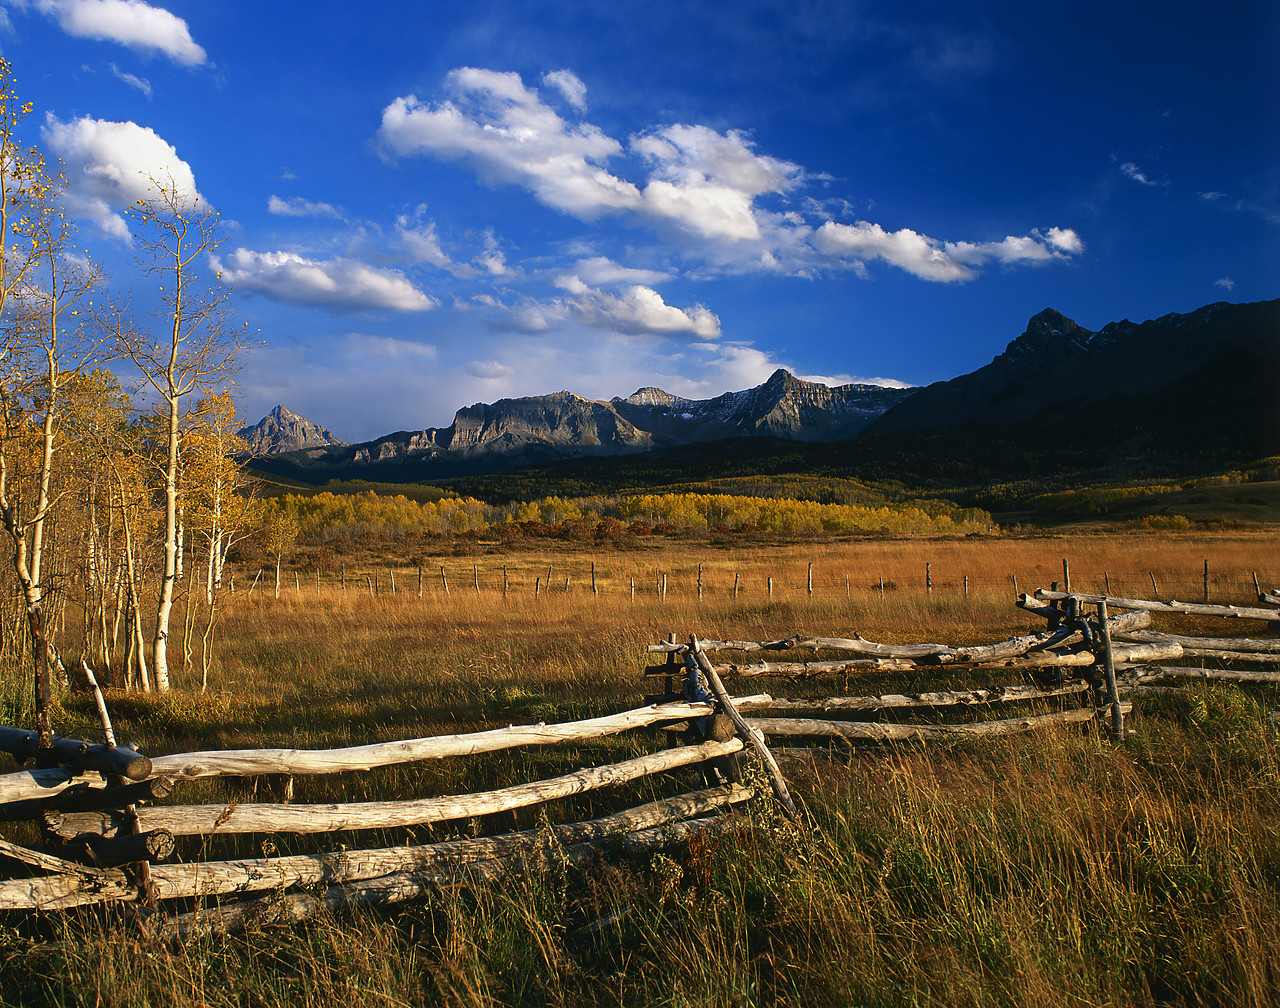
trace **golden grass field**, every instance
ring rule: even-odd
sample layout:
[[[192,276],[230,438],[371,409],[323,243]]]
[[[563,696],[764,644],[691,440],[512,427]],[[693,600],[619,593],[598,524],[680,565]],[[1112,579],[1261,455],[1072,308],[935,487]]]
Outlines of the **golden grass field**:
[[[759,804],[742,832],[641,859],[614,857],[597,867],[518,877],[480,891],[453,890],[389,913],[368,911],[162,949],[109,937],[97,924],[49,923],[40,945],[13,934],[0,968],[0,1004],[283,1005],[1274,1005],[1280,985],[1280,735],[1270,716],[1280,705],[1276,687],[1195,686],[1177,697],[1139,699],[1123,745],[1090,728],[979,742],[868,747],[852,760],[787,768],[813,830],[793,836]],[[423,596],[417,594],[417,565],[397,567],[394,596],[385,564],[347,562],[345,592],[334,569],[285,571],[279,600],[269,570],[249,596],[253,571],[240,571],[205,695],[194,672],[178,673],[168,698],[111,695],[121,732],[151,753],[248,746],[328,747],[534,721],[564,720],[636,706],[646,691],[644,646],[672,634],[760,640],[799,633],[902,642],[983,643],[1044,624],[1014,607],[1013,578],[1022,592],[1060,580],[1066,557],[1074,589],[1101,590],[1106,571],[1114,594],[1149,597],[1153,574],[1163,598],[1201,599],[1207,559],[1212,601],[1252,602],[1254,571],[1265,588],[1280,582],[1280,540],[1270,531],[830,541],[731,549],[671,540],[660,549],[616,550],[580,545],[424,559]],[[454,765],[387,774],[364,787],[473,789],[529,766],[510,758],[464,773]],[[861,694],[940,684],[886,675],[849,677],[823,689]],[[1159,626],[1236,636],[1269,632],[1237,621],[1182,618]],[[92,708],[69,699],[59,731],[93,732]],[[299,783],[298,800],[334,800],[330,785]],[[371,597],[364,576],[378,574],[380,593]],[[350,833],[327,843],[366,843]]]

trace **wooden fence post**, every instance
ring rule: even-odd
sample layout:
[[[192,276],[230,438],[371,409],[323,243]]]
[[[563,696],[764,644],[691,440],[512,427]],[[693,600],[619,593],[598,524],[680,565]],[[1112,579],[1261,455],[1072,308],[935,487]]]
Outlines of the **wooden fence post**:
[[[703,572],[703,563],[698,563],[697,584],[697,598],[701,602],[703,593],[703,580],[702,576]]]
[[[594,596],[598,596],[598,592],[596,574],[596,566],[595,561],[591,561],[591,587]]]
[[[1111,703],[1111,727],[1113,736],[1120,741],[1124,739],[1123,714],[1118,695],[1106,601],[1098,601],[1098,614],[1103,655],[1103,672]]]
[[[1203,590],[1203,601],[1207,603],[1209,600],[1209,561],[1206,557],[1204,561]]]
[[[1064,557],[1062,561],[1063,573],[1063,591],[1070,593],[1071,589],[1070,584],[1070,577],[1069,572],[1068,559]]]
[[[1159,601],[1160,598],[1156,581],[1154,577],[1154,573],[1149,571],[1149,575],[1151,582],[1155,601]]]
[[[1110,581],[1109,576],[1109,572],[1104,571],[1104,575],[1105,593],[1109,596],[1112,594]]]
[[[444,566],[442,565],[440,569],[442,584],[446,595],[450,595],[450,591]]]
[[[926,562],[926,588],[927,594],[931,594],[932,590],[931,567],[931,562]]]
[[[763,734],[752,729],[738,712],[719,677],[699,647],[696,638],[691,638],[690,647],[697,665],[723,710],[733,722],[742,740],[752,744],[763,763],[774,793],[788,820],[797,827],[803,827],[803,822],[794,804],[780,770],[771,753],[763,741]]]
[[[667,576],[664,571],[661,578],[661,597],[663,602],[665,602],[667,594]]]
[[[535,598],[537,598],[539,594],[541,577],[535,577]]]
[[[733,593],[733,598],[736,600],[738,596],[739,588],[739,581],[740,577],[739,573],[735,572],[734,586]]]

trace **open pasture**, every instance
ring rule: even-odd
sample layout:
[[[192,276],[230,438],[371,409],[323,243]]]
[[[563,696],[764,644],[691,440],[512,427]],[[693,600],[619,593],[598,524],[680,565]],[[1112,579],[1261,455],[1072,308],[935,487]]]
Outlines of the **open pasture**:
[[[788,765],[788,778],[814,829],[795,836],[758,804],[743,832],[686,845],[662,855],[514,877],[480,890],[452,889],[390,914],[366,912],[156,949],[108,937],[94,925],[50,924],[51,945],[10,944],[0,974],[4,1004],[445,1004],[890,1005],[1273,1004],[1280,981],[1280,739],[1272,716],[1280,705],[1277,689],[1195,685],[1177,696],[1138,699],[1130,724],[1137,734],[1120,746],[1093,728],[995,740],[872,746],[850,761]],[[396,567],[394,595],[385,564],[347,570],[345,591],[329,570],[286,571],[279,600],[265,573],[250,597],[245,572],[224,624],[207,694],[179,674],[169,696],[112,695],[121,738],[138,738],[146,752],[275,745],[315,748],[588,716],[636,705],[644,691],[645,646],[671,633],[758,640],[798,634],[853,635],[886,642],[985,643],[1044,624],[1014,607],[1013,578],[1023,592],[1061,580],[1066,557],[1074,588],[1146,596],[1200,600],[1207,559],[1212,601],[1251,601],[1254,571],[1265,588],[1280,580],[1280,553],[1274,536],[1162,534],[801,543],[737,550],[674,541],[661,550],[611,551],[584,546],[425,561],[421,597],[415,565]],[[850,677],[859,693],[928,687],[928,683],[884,673]],[[1239,636],[1256,628],[1183,616],[1161,627]],[[92,733],[92,710],[72,698],[63,713],[62,731]]]

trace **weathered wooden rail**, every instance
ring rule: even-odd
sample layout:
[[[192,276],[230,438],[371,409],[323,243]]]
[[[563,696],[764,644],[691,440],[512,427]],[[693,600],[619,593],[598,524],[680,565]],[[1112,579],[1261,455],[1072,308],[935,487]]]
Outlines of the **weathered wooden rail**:
[[[107,743],[62,738],[41,749],[34,733],[0,725],[0,749],[38,766],[0,776],[0,823],[31,821],[42,831],[42,850],[0,839],[0,857],[22,867],[0,882],[0,910],[48,911],[143,902],[161,908],[148,925],[158,934],[176,936],[235,928],[255,920],[296,920],[326,907],[412,898],[443,885],[492,881],[519,865],[586,862],[610,844],[650,851],[697,830],[718,830],[731,821],[723,814],[753,797],[736,761],[747,752],[758,755],[782,815],[804,826],[769,742],[819,738],[826,748],[785,746],[777,753],[812,755],[854,745],[993,736],[1107,722],[1114,737],[1124,738],[1125,695],[1167,691],[1160,681],[1280,682],[1280,638],[1197,637],[1151,630],[1153,614],[1263,620],[1274,630],[1279,609],[1163,602],[1043,590],[1017,599],[1024,612],[1047,621],[1046,629],[985,645],[889,644],[853,637],[796,636],[767,642],[670,637],[647,648],[666,662],[644,668],[649,677],[665,677],[665,690],[637,709],[563,724],[539,724],[325,750],[251,749],[144,756],[133,746],[116,746],[99,692]],[[355,772],[534,747],[572,745],[652,729],[665,729],[667,743],[614,762],[467,794],[412,796],[395,800],[318,803],[222,801],[180,805],[175,799],[186,782],[216,778],[295,777]],[[418,844],[407,830],[430,824],[462,823],[523,809],[575,806],[575,798],[646,780],[653,783],[644,803],[597,814],[583,818],[526,830]],[[209,852],[248,834],[291,836],[294,847],[306,838],[340,831],[356,838],[368,831],[403,831],[404,846],[360,846],[358,839],[337,849],[264,857],[212,857]],[[903,673],[937,680],[932,690],[841,695],[812,690],[820,678]],[[786,698],[762,693],[732,697],[723,681],[766,676],[805,685],[811,695]],[[971,673],[989,680],[1001,672],[1017,674],[1017,682],[949,687],[940,678]],[[1007,716],[957,721],[957,712],[1008,708]],[[698,778],[693,790],[661,794],[692,773]],[[790,660],[756,660],[778,652]]]
[[[984,645],[954,646],[939,643],[887,644],[861,638],[799,636],[767,641],[676,639],[649,645],[649,653],[666,655],[666,663],[646,666],[647,677],[666,677],[668,696],[678,675],[690,676],[695,659],[705,673],[745,680],[769,675],[806,683],[821,677],[913,672],[918,675],[967,672],[991,674],[1004,670],[1021,673],[1022,682],[977,689],[937,690],[912,694],[772,698],[767,702],[738,702],[739,708],[768,716],[746,718],[749,729],[777,738],[819,737],[851,743],[1000,735],[1109,718],[1113,735],[1124,737],[1125,694],[1142,692],[1141,685],[1163,679],[1216,679],[1241,682],[1280,681],[1280,639],[1200,637],[1149,630],[1154,613],[1264,620],[1271,629],[1279,626],[1276,609],[1134,599],[1057,591],[1053,588],[1017,597],[1020,608],[1049,622],[1046,630]],[[842,716],[848,712],[882,712],[912,708],[936,709],[1027,703],[1056,707],[1005,718],[957,723],[903,723],[896,721],[858,721]],[[1168,665],[1170,661],[1185,658],[1213,661],[1219,665],[1261,665],[1262,669],[1204,668]],[[779,652],[798,655],[796,660],[755,660],[756,655]],[[746,661],[735,660],[725,652],[739,652],[753,657]],[[1259,605],[1270,604],[1273,593],[1259,593]],[[697,691],[696,685],[684,689],[686,697]],[[787,753],[808,751],[787,746]]]
[[[111,764],[89,770],[85,755],[104,748],[64,738],[41,756],[75,763],[0,777],[0,821],[32,820],[42,828],[46,850],[37,850],[0,840],[0,856],[25,864],[28,876],[0,880],[0,910],[59,910],[77,906],[197,900],[197,910],[157,915],[152,929],[172,935],[236,927],[266,914],[288,919],[336,903],[396,901],[444,884],[497,878],[515,864],[547,859],[582,863],[613,842],[635,849],[654,849],[694,830],[720,828],[719,814],[750,799],[753,791],[738,782],[726,759],[744,748],[743,739],[734,736],[660,749],[611,764],[476,793],[385,801],[318,804],[222,802],[202,805],[158,804],[186,780],[225,776],[333,774],[530,747],[592,741],[627,732],[713,716],[715,705],[681,700],[570,723],[515,726],[479,732],[329,750],[266,749],[186,753],[147,759],[132,749],[107,748]],[[431,844],[359,849],[219,861],[202,856],[191,863],[164,864],[175,852],[175,838],[200,837],[205,842],[249,833],[297,835],[396,829],[434,823],[467,822],[496,813],[538,806],[701,765],[702,787],[591,819],[489,837],[453,839]],[[0,748],[30,756],[28,733],[0,727]],[[124,767],[147,779],[127,782],[100,770]],[[746,698],[748,703],[768,701],[764,695]]]

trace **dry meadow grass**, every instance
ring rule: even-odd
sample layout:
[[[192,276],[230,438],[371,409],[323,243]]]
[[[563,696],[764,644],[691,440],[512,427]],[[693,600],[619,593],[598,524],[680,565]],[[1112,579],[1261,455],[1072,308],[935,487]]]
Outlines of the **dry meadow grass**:
[[[638,860],[617,855],[596,867],[513,878],[483,891],[451,890],[392,913],[363,912],[166,950],[108,937],[98,924],[48,923],[50,943],[28,946],[14,933],[0,972],[3,1004],[282,1005],[1273,1005],[1280,987],[1280,738],[1269,716],[1280,704],[1276,688],[1194,687],[1183,696],[1139,701],[1123,746],[1088,728],[978,743],[869,747],[850,761],[793,766],[789,774],[814,830],[800,837],[779,828],[766,802],[757,803],[741,832]],[[248,745],[332,746],[602,713],[641,703],[646,644],[672,634],[763,640],[798,633],[977,644],[1043,624],[1014,608],[1013,577],[1023,592],[1061,579],[1064,556],[1076,589],[1099,590],[1107,571],[1114,593],[1148,596],[1153,574],[1163,596],[1199,600],[1206,558],[1215,601],[1249,601],[1254,571],[1266,587],[1280,582],[1280,545],[1273,533],[1129,534],[828,542],[731,549],[680,541],[640,552],[572,547],[427,561],[419,598],[416,566],[398,568],[394,596],[382,565],[376,597],[349,566],[346,592],[308,572],[287,575],[278,601],[262,582],[227,613],[208,695],[179,678],[169,699],[115,697],[123,732],[150,753]],[[380,777],[377,787],[473,787],[529,767],[511,759],[464,778],[448,767]],[[912,686],[915,679],[855,676],[828,689],[871,693]],[[1178,624],[1234,636],[1259,629],[1187,619]],[[91,712],[69,702],[65,724],[91,732]]]

